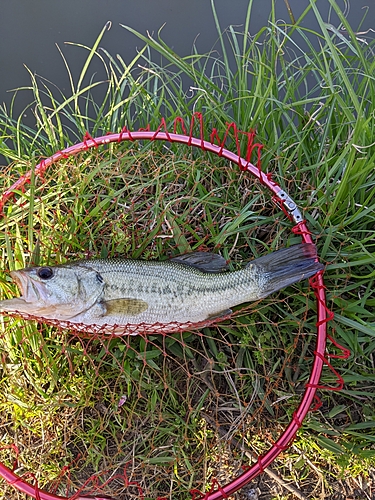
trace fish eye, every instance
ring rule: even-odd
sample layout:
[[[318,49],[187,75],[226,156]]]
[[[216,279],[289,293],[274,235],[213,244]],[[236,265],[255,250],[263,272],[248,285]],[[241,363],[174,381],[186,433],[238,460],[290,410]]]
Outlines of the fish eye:
[[[38,277],[43,280],[47,280],[53,277],[54,274],[52,268],[48,267],[42,267],[38,269],[37,274]]]

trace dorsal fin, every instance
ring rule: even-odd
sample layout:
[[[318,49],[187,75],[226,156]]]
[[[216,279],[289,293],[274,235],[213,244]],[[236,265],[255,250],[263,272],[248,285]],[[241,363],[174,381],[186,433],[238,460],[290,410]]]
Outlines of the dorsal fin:
[[[228,270],[228,266],[226,260],[222,256],[218,254],[214,254],[209,252],[198,251],[190,253],[171,258],[171,261],[187,265],[198,269],[204,272],[211,273],[216,273],[223,272]]]

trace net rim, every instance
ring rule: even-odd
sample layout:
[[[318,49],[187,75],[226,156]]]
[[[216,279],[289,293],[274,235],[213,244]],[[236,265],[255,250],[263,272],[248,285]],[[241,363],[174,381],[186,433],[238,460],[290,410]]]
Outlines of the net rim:
[[[14,184],[4,191],[0,199],[0,217],[4,215],[3,210],[6,203],[30,180],[33,175],[40,176],[52,165],[62,159],[70,157],[94,147],[127,141],[144,140],[152,141],[156,140],[182,144],[196,147],[224,158],[238,165],[241,171],[248,172],[252,175],[273,194],[273,198],[280,206],[287,217],[296,224],[292,229],[294,233],[300,235],[304,243],[313,243],[313,239],[299,208],[292,198],[277,183],[272,180],[271,175],[263,172],[260,167],[260,161],[257,167],[238,153],[234,153],[224,147],[225,137],[222,144],[218,145],[203,139],[202,126],[200,139],[189,134],[169,133],[165,127],[166,131],[160,131],[160,127],[155,131],[146,130],[130,131],[124,129],[119,133],[110,133],[103,136],[93,138],[87,132],[83,141],[55,153],[51,156],[43,160],[32,169],[18,179]],[[322,388],[319,383],[323,367],[327,362],[325,356],[327,333],[326,323],[333,317],[327,307],[323,272],[319,271],[310,281],[315,293],[317,306],[317,332],[313,366],[300,403],[290,422],[282,434],[266,453],[258,458],[257,462],[250,466],[244,466],[244,472],[232,481],[212,491],[216,485],[206,494],[193,495],[194,500],[200,499],[209,500],[219,500],[227,497],[240,489],[261,473],[274,461],[281,452],[286,450],[294,439],[307,413],[312,410],[314,400],[318,399],[316,395],[317,389]],[[32,485],[9,468],[0,462],[0,477],[20,491],[25,493],[38,500],[105,500],[109,497],[95,496],[59,496],[39,489],[37,485]]]

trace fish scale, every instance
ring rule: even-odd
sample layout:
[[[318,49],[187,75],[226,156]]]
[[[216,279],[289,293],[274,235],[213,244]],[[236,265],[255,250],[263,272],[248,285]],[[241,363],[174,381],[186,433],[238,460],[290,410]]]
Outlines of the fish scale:
[[[215,274],[206,273],[182,264],[178,264],[168,261],[159,263],[129,260],[107,261],[99,260],[81,264],[100,273],[106,286],[102,298],[104,302],[120,299],[126,297],[133,297],[148,303],[148,309],[135,317],[130,317],[125,314],[117,318],[119,323],[167,323],[175,321],[184,323],[190,321],[199,322],[228,309],[228,300],[234,305],[257,299],[259,286],[256,285],[253,266],[231,273],[226,272]],[[88,318],[86,313],[81,319],[85,322]],[[139,283],[140,278],[146,282]]]

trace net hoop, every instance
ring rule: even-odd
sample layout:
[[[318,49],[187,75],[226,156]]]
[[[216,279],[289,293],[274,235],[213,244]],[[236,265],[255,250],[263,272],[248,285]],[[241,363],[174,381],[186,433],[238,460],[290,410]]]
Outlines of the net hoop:
[[[218,137],[215,129],[211,135],[211,142],[203,139],[203,131],[202,116],[198,113],[194,113],[189,136],[187,134],[181,118],[176,120],[175,125],[179,122],[184,133],[169,133],[163,119],[157,131],[143,130],[129,132],[125,127],[120,133],[109,133],[104,136],[92,138],[87,132],[83,141],[58,152],[43,160],[19,179],[0,196],[0,216],[3,216],[4,205],[31,180],[32,175],[41,176],[54,163],[92,148],[127,141],[152,141],[156,140],[188,145],[218,155],[238,165],[241,171],[248,172],[272,193],[272,200],[276,202],[291,221],[295,223],[292,232],[301,236],[304,243],[313,243],[311,234],[296,203],[272,178],[261,170],[259,160],[257,167],[249,161],[253,149],[258,145],[258,161],[260,157],[261,145],[248,143],[247,160],[241,156],[239,150],[237,129],[234,123],[228,125],[224,139],[220,145],[214,144],[214,138]],[[309,281],[316,297],[317,311],[317,333],[312,370],[300,403],[285,431],[266,453],[259,457],[252,466],[243,466],[244,472],[226,485],[219,485],[214,481],[210,491],[204,493],[194,490],[190,492],[193,500],[219,500],[227,497],[240,489],[265,470],[278,456],[281,452],[286,450],[294,439],[307,413],[318,408],[321,403],[316,394],[318,389],[338,390],[342,388],[342,379],[326,360],[327,322],[333,318],[333,313],[327,308],[323,273],[321,270]],[[38,500],[105,500],[109,497],[97,496],[82,496],[78,494],[68,497],[56,495],[40,489],[26,481],[12,470],[0,462],[0,477],[20,491]],[[338,376],[339,387],[326,387],[318,384],[325,364]],[[233,127],[237,148],[237,154],[223,147],[230,127]],[[200,138],[193,137],[192,132],[195,114],[200,116]],[[343,349],[344,355],[335,357],[347,357],[348,353]],[[163,125],[165,131],[160,130]],[[342,347],[335,343],[339,349]]]

